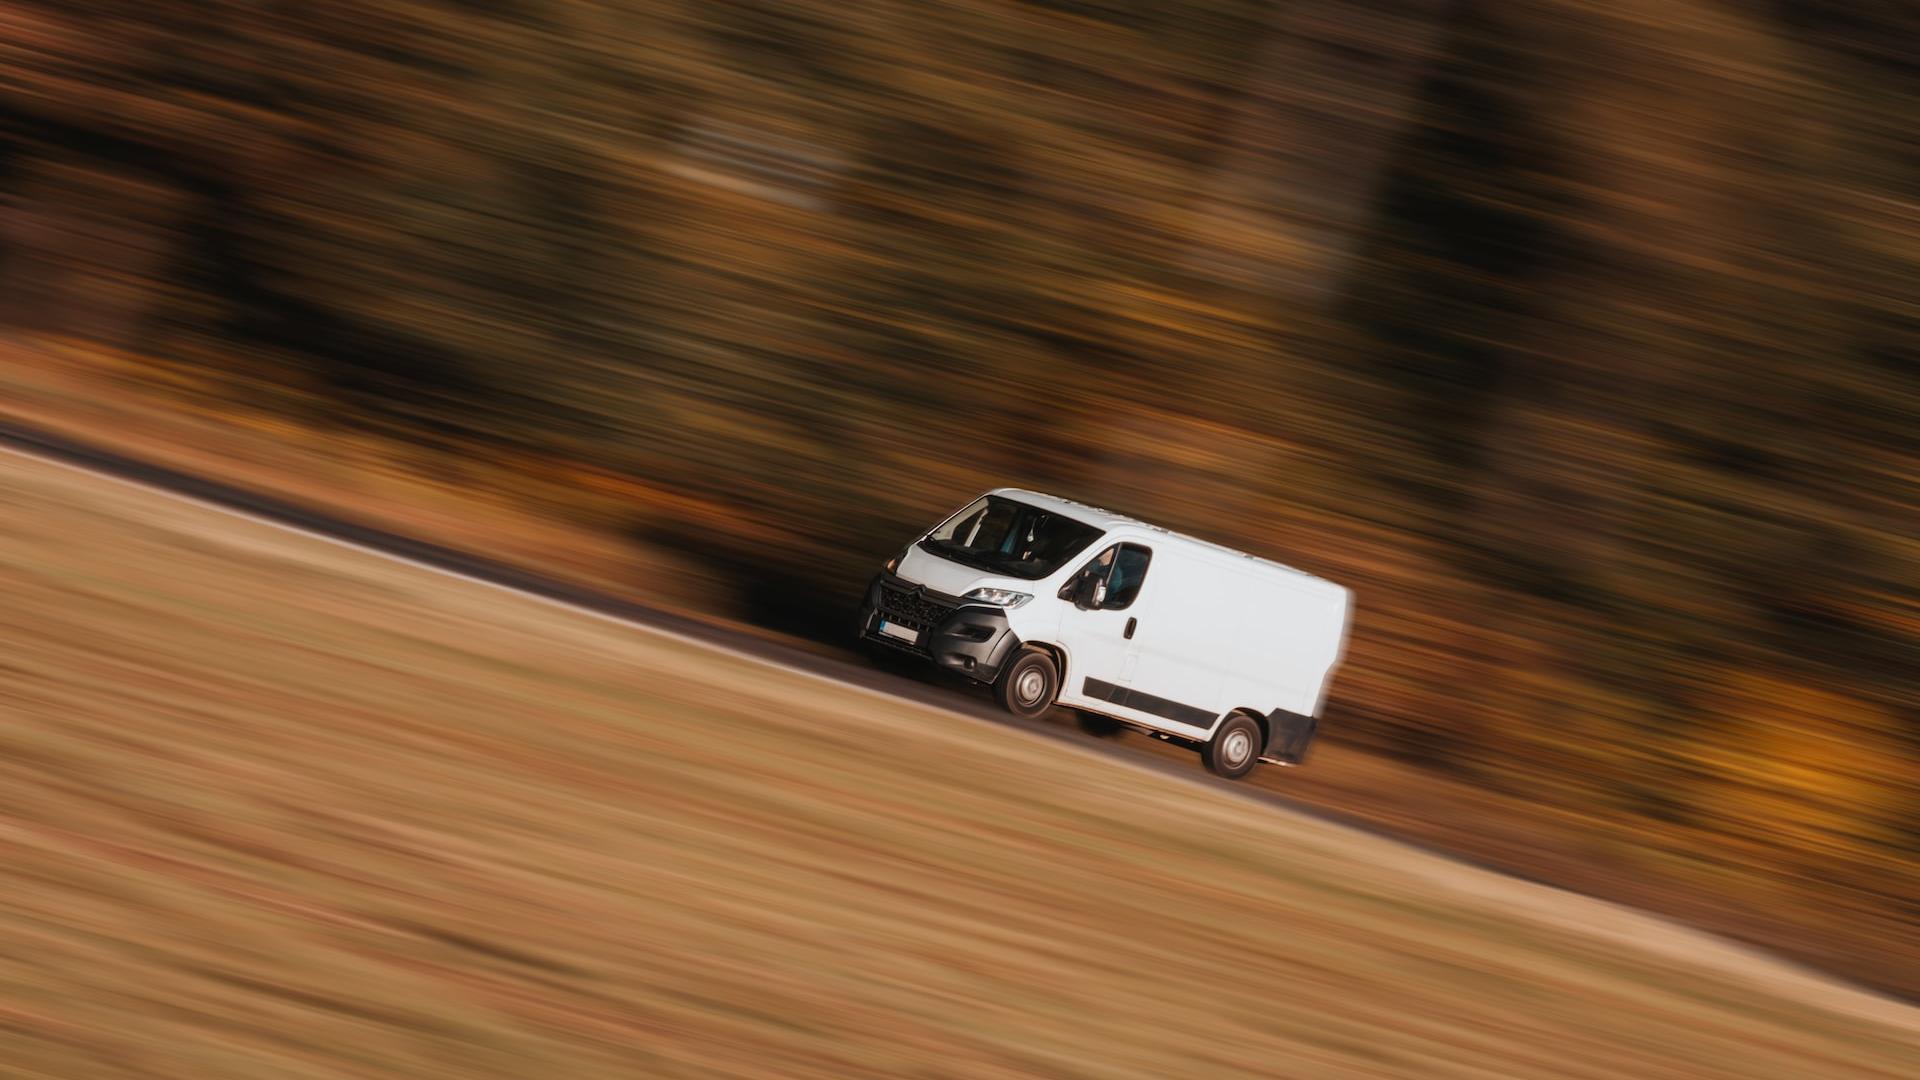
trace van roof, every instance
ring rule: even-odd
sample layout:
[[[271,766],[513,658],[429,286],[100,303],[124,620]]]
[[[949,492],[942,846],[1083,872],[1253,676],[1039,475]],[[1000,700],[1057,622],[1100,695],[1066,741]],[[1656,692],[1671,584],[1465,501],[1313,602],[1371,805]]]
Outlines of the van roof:
[[[1049,494],[1016,488],[998,488],[988,493],[1014,499],[1050,511],[1066,515],[1106,531],[1126,527],[1142,529],[1218,554],[1248,561],[1284,571],[1289,574],[1344,591],[1342,587],[1291,566],[1234,549],[1107,510]]]

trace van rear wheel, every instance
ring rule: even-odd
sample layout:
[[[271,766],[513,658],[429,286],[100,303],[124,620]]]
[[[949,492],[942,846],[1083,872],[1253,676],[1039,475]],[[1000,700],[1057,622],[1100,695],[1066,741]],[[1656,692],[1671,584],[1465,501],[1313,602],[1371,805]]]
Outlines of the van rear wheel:
[[[1228,718],[1201,751],[1206,767],[1217,775],[1230,779],[1242,778],[1253,770],[1261,749],[1261,732],[1258,724],[1246,715],[1236,714]]]
[[[1043,650],[1028,648],[1021,651],[1004,668],[995,686],[997,698],[1002,706],[1014,715],[1029,719],[1041,716],[1052,706],[1059,690],[1059,671],[1052,658]]]

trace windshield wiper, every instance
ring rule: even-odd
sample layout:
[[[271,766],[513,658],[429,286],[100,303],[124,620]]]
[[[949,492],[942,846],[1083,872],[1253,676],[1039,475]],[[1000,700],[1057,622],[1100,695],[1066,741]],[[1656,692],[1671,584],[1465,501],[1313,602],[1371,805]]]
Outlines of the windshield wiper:
[[[985,561],[980,553],[946,542],[929,539],[922,542],[931,552],[944,558],[981,570],[994,571],[996,567]]]

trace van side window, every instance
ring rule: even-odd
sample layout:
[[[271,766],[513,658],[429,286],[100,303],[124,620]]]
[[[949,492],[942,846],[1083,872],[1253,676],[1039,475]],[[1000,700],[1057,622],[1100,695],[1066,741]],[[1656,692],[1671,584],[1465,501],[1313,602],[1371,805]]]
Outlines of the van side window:
[[[1082,567],[1061,591],[1060,597],[1082,604],[1089,603],[1094,585],[1103,581],[1108,588],[1102,610],[1124,609],[1132,604],[1143,582],[1152,555],[1149,549],[1135,544],[1120,544],[1107,548]]]
[[[1124,544],[1119,547],[1108,582],[1107,594],[1103,609],[1112,610],[1125,609],[1133,603],[1145,579],[1152,554],[1148,548],[1131,544]]]

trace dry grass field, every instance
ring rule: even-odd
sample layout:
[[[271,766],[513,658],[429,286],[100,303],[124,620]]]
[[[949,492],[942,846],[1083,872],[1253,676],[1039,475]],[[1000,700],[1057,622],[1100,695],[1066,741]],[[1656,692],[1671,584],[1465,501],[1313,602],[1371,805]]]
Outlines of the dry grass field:
[[[1055,743],[700,649],[37,463],[0,457],[0,1075],[78,1077],[1219,1077],[1908,1077],[1920,1074],[1920,1013],[1622,909],[1461,866],[1393,843]]]

